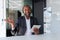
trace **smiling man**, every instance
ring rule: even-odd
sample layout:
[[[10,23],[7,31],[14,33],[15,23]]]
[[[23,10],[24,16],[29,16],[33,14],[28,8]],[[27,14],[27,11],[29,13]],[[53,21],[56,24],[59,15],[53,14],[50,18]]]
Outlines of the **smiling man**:
[[[35,32],[31,32],[31,27],[32,29],[33,25],[38,25],[37,19],[35,17],[31,16],[30,17],[31,11],[31,7],[28,5],[24,5],[22,9],[22,10],[24,14],[24,16],[19,17],[19,19],[17,21],[16,25],[14,25],[14,21],[13,20],[8,18],[6,21],[7,22],[11,25],[11,34],[14,35],[19,35],[17,36],[24,35],[32,35],[33,34],[38,35],[40,32],[38,28],[34,28],[33,31]]]

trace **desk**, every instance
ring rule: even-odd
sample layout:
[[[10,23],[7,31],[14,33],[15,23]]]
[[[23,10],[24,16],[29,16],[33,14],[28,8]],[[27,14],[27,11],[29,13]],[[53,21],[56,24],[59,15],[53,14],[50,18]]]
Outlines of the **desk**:
[[[50,33],[48,34],[46,33],[42,35],[38,35],[26,36],[22,36],[10,37],[0,38],[0,40],[59,40],[60,38],[60,34],[59,36],[60,33]]]

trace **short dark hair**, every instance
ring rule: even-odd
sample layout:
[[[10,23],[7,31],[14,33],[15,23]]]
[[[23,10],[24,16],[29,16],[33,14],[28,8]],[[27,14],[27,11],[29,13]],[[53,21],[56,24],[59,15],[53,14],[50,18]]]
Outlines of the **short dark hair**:
[[[28,5],[24,5],[22,9],[22,11],[23,11],[24,7],[28,7],[31,11],[32,10],[30,6]],[[24,13],[25,12],[23,12],[23,13]]]

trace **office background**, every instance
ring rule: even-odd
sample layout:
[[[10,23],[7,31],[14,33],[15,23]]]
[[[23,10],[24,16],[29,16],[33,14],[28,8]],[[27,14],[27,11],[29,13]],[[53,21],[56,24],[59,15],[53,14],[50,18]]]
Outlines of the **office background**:
[[[32,12],[31,16],[36,17],[39,24],[40,26],[41,24],[40,33],[41,34],[45,33],[44,32],[44,30],[43,23],[44,25],[43,20],[43,14],[44,16],[43,11],[44,13],[43,8],[46,7],[46,0],[7,0],[6,6],[7,4],[6,10],[7,14],[6,12],[6,18],[10,17],[10,18],[14,20],[15,24],[19,15],[22,16],[24,15],[22,11],[23,4],[24,5],[30,5],[31,9],[32,7]],[[6,30],[6,36],[11,36],[10,29],[11,29],[9,24],[7,22],[7,24],[6,27],[7,25]],[[38,10],[38,11],[37,12],[37,10]]]
[[[47,3],[47,7],[52,7],[52,13],[51,26],[50,27],[51,33],[46,33],[43,35],[38,35],[26,37],[28,36],[25,37],[23,36],[19,37],[21,36],[15,37],[10,37],[4,38],[0,38],[0,40],[18,40],[16,39],[21,40],[59,40],[60,38],[60,0],[47,0],[46,3]]]

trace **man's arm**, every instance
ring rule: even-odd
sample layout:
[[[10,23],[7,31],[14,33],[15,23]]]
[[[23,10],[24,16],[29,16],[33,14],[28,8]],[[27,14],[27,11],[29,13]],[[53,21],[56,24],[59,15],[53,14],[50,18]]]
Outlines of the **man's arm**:
[[[39,28],[34,28],[33,30],[35,35],[36,35],[40,34],[40,30],[39,29],[41,28],[37,29]],[[34,18],[34,25],[39,25],[38,20],[37,22],[37,18]]]
[[[18,26],[18,20],[15,26],[14,20],[8,17],[8,19],[3,20],[5,21],[11,25],[11,33],[12,35],[16,35],[19,24]]]
[[[19,30],[19,19],[18,19],[15,25],[11,25],[11,26],[15,26],[11,28],[11,34],[13,35],[17,35],[17,34]]]

